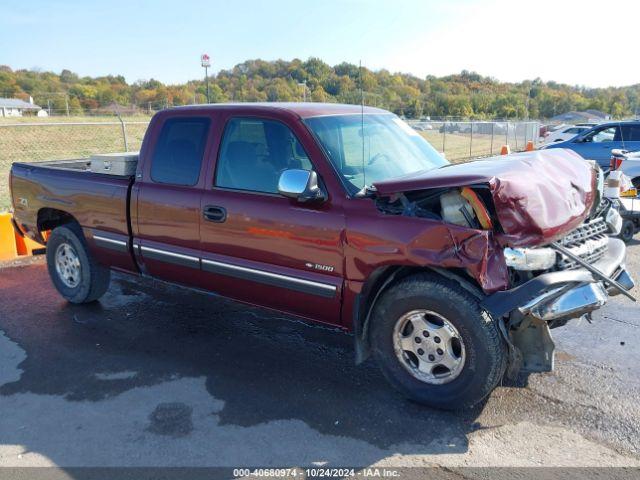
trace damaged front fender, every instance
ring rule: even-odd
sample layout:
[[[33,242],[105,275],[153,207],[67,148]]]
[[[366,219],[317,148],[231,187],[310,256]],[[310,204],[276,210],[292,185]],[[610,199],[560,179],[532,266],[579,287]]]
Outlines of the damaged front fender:
[[[502,248],[496,240],[492,231],[471,228],[448,224],[437,220],[399,216],[384,215],[376,210],[375,216],[354,216],[348,227],[345,245],[347,262],[346,271],[350,279],[365,280],[375,269],[390,265],[399,266],[432,267],[463,270],[476,280],[486,294],[506,289],[510,282]],[[378,228],[382,220],[385,228]]]

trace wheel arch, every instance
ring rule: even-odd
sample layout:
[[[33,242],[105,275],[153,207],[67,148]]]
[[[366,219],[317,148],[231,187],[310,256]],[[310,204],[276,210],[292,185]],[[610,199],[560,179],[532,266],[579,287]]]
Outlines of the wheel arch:
[[[475,281],[462,269],[445,269],[437,267],[417,267],[402,265],[391,265],[378,268],[372,272],[364,283],[363,287],[356,301],[356,305],[353,312],[353,327],[355,347],[355,361],[357,365],[363,362],[370,356],[369,327],[371,313],[381,295],[395,283],[411,275],[426,272],[434,273],[445,279],[453,280],[479,299],[485,298],[482,291]]]
[[[37,214],[37,234],[41,243],[46,244],[47,234],[44,232],[48,232],[59,226],[71,223],[75,223],[79,225],[79,223],[75,217],[66,211],[48,207],[44,207],[39,210]]]

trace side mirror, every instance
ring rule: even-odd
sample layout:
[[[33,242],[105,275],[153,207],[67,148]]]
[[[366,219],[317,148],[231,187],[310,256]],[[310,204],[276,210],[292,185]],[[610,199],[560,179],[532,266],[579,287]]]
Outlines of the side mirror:
[[[318,178],[316,172],[311,170],[293,169],[289,169],[282,172],[279,179],[278,188],[278,192],[283,196],[294,199],[300,202],[307,202],[325,200],[325,195],[318,183]]]

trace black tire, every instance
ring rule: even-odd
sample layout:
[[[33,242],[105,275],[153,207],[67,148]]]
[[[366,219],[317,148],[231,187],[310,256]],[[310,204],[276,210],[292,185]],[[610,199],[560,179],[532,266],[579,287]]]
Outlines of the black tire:
[[[635,188],[640,189],[640,177],[637,177],[632,179],[632,184]]]
[[[622,225],[620,234],[617,236],[621,239],[626,243],[632,240],[635,233],[635,225],[633,221],[625,218]]]
[[[431,407],[453,410],[471,407],[479,403],[496,387],[503,377],[507,362],[506,344],[494,319],[480,307],[478,298],[454,281],[435,274],[425,273],[410,276],[400,281],[384,293],[376,304],[371,319],[370,341],[373,355],[387,380],[409,399]],[[462,369],[457,376],[445,384],[431,384],[417,378],[411,373],[396,355],[393,338],[395,325],[407,312],[421,309],[430,310],[444,317],[455,327],[462,339],[466,353]]]
[[[48,271],[54,286],[63,297],[70,302],[76,304],[90,303],[102,297],[109,287],[110,281],[110,270],[98,264],[89,251],[80,226],[75,222],[54,228],[47,242],[47,247],[46,251]],[[75,286],[66,285],[56,267],[56,253],[62,245],[69,246],[78,257],[80,268],[80,274]]]

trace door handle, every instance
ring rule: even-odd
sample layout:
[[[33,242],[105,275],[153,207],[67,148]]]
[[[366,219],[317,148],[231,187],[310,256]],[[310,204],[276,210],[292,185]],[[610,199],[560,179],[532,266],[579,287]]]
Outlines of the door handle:
[[[205,219],[212,222],[221,223],[225,221],[227,216],[225,208],[218,206],[206,205],[203,210],[203,215]]]

